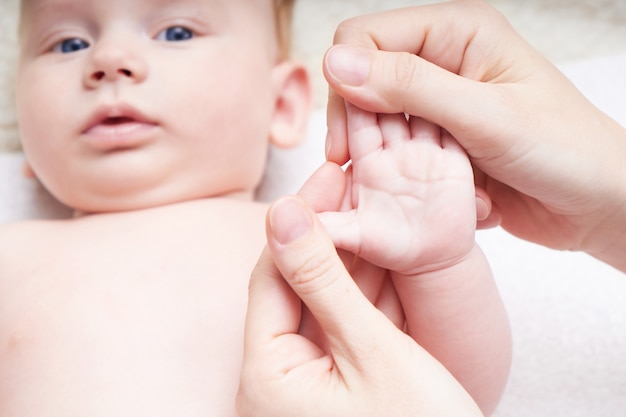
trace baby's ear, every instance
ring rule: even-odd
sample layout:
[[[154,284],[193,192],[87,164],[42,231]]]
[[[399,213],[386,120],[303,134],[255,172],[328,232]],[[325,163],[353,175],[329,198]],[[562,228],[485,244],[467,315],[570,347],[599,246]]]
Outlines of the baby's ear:
[[[22,172],[23,176],[29,179],[35,179],[37,178],[35,173],[28,161],[25,161],[22,167]]]
[[[312,92],[308,72],[304,66],[295,62],[286,61],[278,64],[273,71],[273,78],[275,97],[274,112],[270,132],[270,142],[280,148],[287,148],[297,145],[305,137],[307,126],[311,112]]]

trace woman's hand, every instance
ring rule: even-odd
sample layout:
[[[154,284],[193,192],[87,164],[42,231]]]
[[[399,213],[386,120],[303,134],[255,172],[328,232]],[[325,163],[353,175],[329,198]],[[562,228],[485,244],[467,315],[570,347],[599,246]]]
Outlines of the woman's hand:
[[[423,118],[441,126],[451,133],[467,151],[476,169],[477,186],[486,190],[493,203],[493,216],[499,217],[504,228],[518,236],[553,248],[586,251],[626,271],[623,253],[626,248],[626,131],[588,102],[558,70],[525,42],[498,12],[482,1],[463,1],[409,8],[351,19],[338,28],[335,38],[336,45],[326,54],[324,69],[331,88],[328,110],[328,159],[341,164],[347,159],[346,121],[344,99],[369,111],[383,113],[405,113]]]
[[[268,212],[267,227],[268,244],[252,274],[245,334],[244,359],[237,405],[241,417],[379,416],[482,416],[477,406],[446,369],[404,333],[365,297],[344,266],[323,226],[311,208],[299,197],[289,197],[275,203]],[[308,336],[302,322],[303,302],[312,314],[319,328],[316,337]],[[317,204],[326,198],[318,195]]]

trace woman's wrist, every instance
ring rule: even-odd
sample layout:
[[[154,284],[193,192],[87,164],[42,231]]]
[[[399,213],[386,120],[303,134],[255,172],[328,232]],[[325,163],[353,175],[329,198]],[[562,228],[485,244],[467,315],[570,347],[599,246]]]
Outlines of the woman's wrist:
[[[598,219],[595,227],[591,228],[582,242],[580,249],[594,257],[626,273],[626,129],[611,120],[609,132],[609,136],[600,139],[603,145],[613,143],[614,146],[608,146],[607,148],[611,155],[606,154],[608,161],[603,160],[599,162],[602,170],[606,175],[599,180],[605,184],[597,184],[597,189],[602,190],[602,193],[594,197],[604,201],[602,212],[597,213]]]
[[[621,271],[626,273],[626,201],[620,206],[616,206],[614,215],[609,217],[591,233],[590,237],[581,249],[590,255],[608,264]],[[626,181],[624,184],[624,192],[626,195]]]

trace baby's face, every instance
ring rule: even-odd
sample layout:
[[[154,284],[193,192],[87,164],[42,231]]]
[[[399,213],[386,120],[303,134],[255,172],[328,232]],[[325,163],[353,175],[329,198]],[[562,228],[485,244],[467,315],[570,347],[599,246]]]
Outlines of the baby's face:
[[[18,113],[22,142],[28,161],[43,184],[64,203],[82,211],[96,212],[134,209],[216,195],[251,195],[264,169],[272,113],[275,99],[273,77],[278,55],[271,0],[23,0],[21,30],[21,51],[17,90]]]

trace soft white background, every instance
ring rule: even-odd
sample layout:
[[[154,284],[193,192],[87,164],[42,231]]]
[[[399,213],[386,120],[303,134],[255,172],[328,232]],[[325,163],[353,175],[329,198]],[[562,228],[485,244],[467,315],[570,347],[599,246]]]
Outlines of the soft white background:
[[[626,276],[583,254],[556,252],[515,239],[501,230],[479,232],[478,239],[490,260],[509,311],[514,334],[514,359],[511,380],[496,416],[502,417],[601,417],[626,416]],[[493,4],[509,17],[515,27],[534,45],[562,68],[590,99],[622,124],[626,124],[626,0],[609,0],[491,0]],[[352,15],[425,2],[402,0],[298,0],[295,23],[295,55],[307,63],[313,75],[318,108],[313,115],[308,139],[298,151],[273,153],[266,183],[261,192],[265,198],[271,199],[282,193],[295,191],[307,174],[322,161],[325,126],[323,105],[326,89],[319,69],[321,56],[331,42],[334,28],[338,22]],[[37,185],[20,178],[20,155],[0,152],[0,223],[24,218],[68,216],[68,211],[58,205]],[[15,15],[17,0],[0,0],[0,150],[16,149],[17,137],[12,101],[13,69],[15,57]]]

